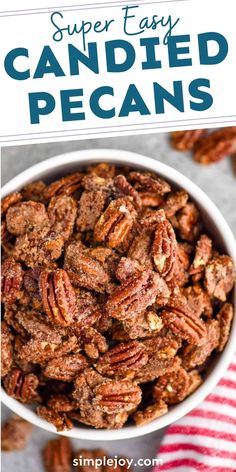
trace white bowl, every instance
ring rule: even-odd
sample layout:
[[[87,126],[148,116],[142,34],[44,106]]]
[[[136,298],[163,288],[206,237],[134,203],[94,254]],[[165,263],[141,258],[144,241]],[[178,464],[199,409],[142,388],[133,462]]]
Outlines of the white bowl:
[[[181,188],[186,190],[201,210],[209,231],[223,248],[233,259],[236,264],[236,246],[234,237],[228,225],[219,210],[202,190],[186,177],[174,169],[160,162],[135,153],[111,149],[93,149],[73,152],[51,158],[35,165],[18,175],[5,185],[2,190],[2,197],[12,192],[19,190],[28,183],[40,179],[44,179],[49,181],[88,165],[100,162],[109,162],[114,164],[127,165],[145,170],[153,171]],[[230,337],[224,351],[216,359],[201,386],[189,397],[181,403],[171,407],[167,414],[149,423],[140,427],[128,425],[119,430],[97,430],[85,426],[75,427],[71,430],[61,433],[65,436],[89,440],[104,440],[108,441],[136,437],[158,430],[176,421],[194,408],[212,391],[223,375],[231,361],[235,351],[236,331],[236,317],[234,317]],[[37,416],[30,408],[7,395],[2,389],[2,401],[13,411],[30,422],[44,429],[56,433],[54,426]]]

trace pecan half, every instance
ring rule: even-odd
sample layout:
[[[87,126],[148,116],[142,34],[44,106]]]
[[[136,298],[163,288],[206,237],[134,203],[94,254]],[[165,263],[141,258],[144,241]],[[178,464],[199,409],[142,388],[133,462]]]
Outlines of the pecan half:
[[[9,208],[22,200],[22,194],[19,192],[14,192],[2,199],[1,204],[1,216],[2,216],[6,213]]]
[[[105,211],[101,216],[95,226],[94,233],[94,237],[96,241],[101,242],[106,241],[109,247],[114,248],[120,246],[127,237],[135,222],[137,213],[130,197],[123,197],[111,202]]]
[[[173,217],[170,219],[173,226],[177,231],[180,237],[184,240],[191,243],[196,240],[199,235],[201,228],[200,215],[198,210],[195,204],[191,202],[189,202]]]
[[[13,336],[11,333],[10,329],[5,321],[2,321],[1,324],[1,376],[4,377],[10,371],[13,361],[13,345],[12,347]]]
[[[23,403],[29,403],[30,401],[37,400],[38,396],[37,390],[39,382],[37,376],[31,373],[24,375],[20,369],[14,368],[7,375],[4,379],[4,386],[6,390],[7,394],[19,400]]]
[[[98,261],[93,258],[83,247],[80,242],[77,241],[72,243],[66,248],[64,264],[65,269],[66,269],[73,284],[100,292],[106,291],[108,285],[109,279],[108,273],[104,269],[102,264]]]
[[[168,194],[165,200],[161,205],[161,209],[164,210],[167,219],[174,217],[173,216],[186,205],[188,200],[188,196],[187,192],[183,191],[179,191],[175,192],[172,192]]]
[[[96,402],[94,402],[95,396],[94,388],[104,382],[104,378],[91,368],[86,370],[75,379],[75,388],[73,393],[73,397],[77,402],[79,409],[79,413],[73,413],[72,417],[78,421],[87,425],[93,426],[96,428],[121,428],[127,420],[128,414],[125,410],[121,410],[117,413],[113,413],[109,414],[98,408]]]
[[[136,314],[143,312],[146,308],[154,303],[157,297],[162,296],[168,296],[169,292],[165,282],[161,279],[159,275],[150,270],[145,270],[137,276],[128,280],[119,287],[115,289],[109,298],[106,305],[106,309],[109,315],[110,316],[119,320],[126,320]]]
[[[206,327],[207,331],[204,342],[199,346],[188,346],[184,349],[182,359],[183,357],[183,366],[188,369],[191,369],[197,366],[202,365],[212,352],[212,351],[218,347],[220,338],[220,331],[219,324],[217,320],[212,319],[206,322]]]
[[[75,222],[76,217],[77,207],[75,200],[71,197],[64,195],[57,197],[52,197],[49,204],[48,208],[48,212],[49,220],[51,226],[51,230],[58,234],[66,241],[69,239],[72,234]]]
[[[6,222],[8,231],[12,234],[17,235],[22,235],[28,231],[36,230],[37,229],[39,230],[49,225],[48,216],[44,204],[38,202],[30,201],[25,202],[20,202],[9,208],[6,215]]]
[[[196,144],[194,148],[194,159],[202,164],[210,164],[221,160],[228,155],[233,154],[236,150],[236,127],[225,127],[217,130],[200,139]]]
[[[75,353],[77,354],[72,354],[52,359],[47,364],[44,370],[44,375],[50,378],[65,381],[69,381],[73,380],[76,375],[87,367],[87,362],[84,356],[79,353]]]
[[[222,352],[228,340],[230,334],[230,330],[233,317],[233,305],[229,303],[224,303],[217,315],[216,317],[219,323],[220,333],[220,337],[219,344],[217,348],[218,352]]]
[[[18,237],[16,241],[15,247],[12,255],[15,259],[25,263],[28,267],[33,268],[41,266],[52,266],[52,262],[57,260],[61,255],[64,242],[63,238],[59,235],[52,231],[48,231],[45,227],[42,231],[32,231]]]
[[[38,202],[43,202],[44,200],[44,193],[46,188],[46,184],[43,181],[39,180],[28,184],[24,186],[21,192],[23,199],[23,200],[27,200]]]
[[[50,398],[47,402],[47,406],[56,412],[68,412],[72,411],[75,407],[75,405],[73,401],[65,395],[61,394],[57,394],[50,397]]]
[[[172,296],[165,307],[165,308],[161,313],[161,317],[163,322],[165,326],[169,328],[175,333],[181,337],[189,342],[189,344],[200,344],[204,338],[206,334],[206,328],[204,322],[195,315],[188,305],[185,297],[176,296]]]
[[[164,195],[166,193],[170,192],[171,188],[169,184],[165,181],[163,179],[159,178],[154,175],[150,173],[143,173],[132,171],[129,175],[129,179],[136,184],[136,188],[139,189],[139,188],[153,191],[160,195]]]
[[[145,348],[143,344],[137,341],[129,341],[131,342],[117,344],[117,346],[111,349],[101,357],[96,365],[96,369],[103,375],[120,377],[124,376],[129,377],[144,366],[147,362],[148,356],[145,351]]]
[[[54,182],[47,187],[44,193],[44,198],[47,200],[55,196],[61,195],[65,195],[69,196],[75,193],[81,186],[81,182],[83,178],[83,174],[79,172],[72,174],[62,178]]]
[[[177,253],[177,243],[175,234],[174,230],[172,226],[168,220],[164,220],[157,225],[156,229],[153,243],[152,248],[152,252],[154,263],[161,276],[167,281],[170,281],[173,276],[175,268]]]
[[[160,400],[155,403],[151,405],[150,405],[143,410],[138,410],[134,415],[134,420],[137,427],[142,426],[156,419],[161,416],[162,416],[168,412],[168,407],[166,403],[164,401]]]
[[[213,312],[213,308],[211,303],[211,299],[208,293],[202,288],[200,284],[195,284],[188,287],[184,287],[182,290],[183,295],[186,297],[189,308],[193,311],[196,316],[199,317],[203,315],[209,318],[211,317]]]
[[[2,426],[1,431],[1,449],[4,451],[12,451],[21,449],[25,448],[25,447],[30,439],[32,432],[33,428],[31,424],[23,419],[16,415],[12,415]]]
[[[235,272],[234,265],[232,260],[229,256],[225,255],[220,255],[212,258],[208,264],[205,270],[205,276],[204,283],[207,290],[210,295],[222,301],[226,301],[226,295],[230,292],[233,287],[235,280]]]
[[[95,387],[94,391],[95,393],[94,403],[98,409],[106,413],[112,414],[113,413],[117,413],[122,411],[129,412],[135,409],[141,401],[141,389],[135,384],[128,380],[113,380],[101,384]]]
[[[79,230],[83,232],[93,230],[95,226],[103,211],[107,197],[106,193],[102,190],[94,190],[92,191],[84,191],[82,194],[79,202],[78,215],[76,222],[76,226]]]
[[[183,151],[192,150],[194,146],[202,136],[204,136],[206,132],[207,131],[202,129],[198,129],[196,130],[192,130],[176,131],[171,133],[171,143],[174,148],[178,150]]]
[[[41,272],[39,282],[44,309],[49,319],[62,326],[67,326],[72,323],[76,308],[76,296],[68,275],[66,271],[62,269],[58,269],[54,272],[46,271]]]
[[[54,425],[58,432],[59,431],[68,430],[72,429],[74,425],[68,416],[63,412],[58,413],[53,410],[49,408],[44,406],[41,406],[37,408],[37,414],[43,419]]]
[[[197,242],[196,247],[195,256],[189,271],[190,275],[202,274],[212,255],[212,241],[207,235],[203,234]]]
[[[132,197],[134,203],[137,208],[141,208],[142,206],[142,202],[138,192],[134,189],[134,188],[128,181],[124,175],[116,175],[113,181],[113,184],[115,189],[115,193],[117,197],[121,197],[128,196]]]
[[[60,437],[60,438],[48,441],[42,452],[45,469],[48,472],[71,472],[72,453],[72,449],[71,444],[68,438],[64,437]]]
[[[180,367],[177,370],[159,377],[154,385],[153,391],[153,395],[155,400],[159,401],[163,400],[168,404],[175,404],[183,400],[188,394],[190,383],[189,376],[187,372],[184,368]]]
[[[22,285],[23,279],[23,271],[20,263],[15,262],[13,258],[9,258],[4,261],[2,268],[2,272],[1,276],[2,282],[1,281],[2,287],[2,301],[7,304],[13,304],[19,296]]]
[[[81,349],[83,349],[89,358],[94,359],[98,359],[100,355],[101,354],[105,353],[108,349],[108,345],[106,339],[100,332],[95,329],[91,327],[86,327],[86,328],[79,330],[78,335],[79,340]]]
[[[152,269],[153,267],[151,253],[151,251],[153,236],[151,231],[144,229],[137,234],[135,236],[132,242],[128,252],[128,257],[133,260],[137,261],[142,265],[147,268],[148,268]]]

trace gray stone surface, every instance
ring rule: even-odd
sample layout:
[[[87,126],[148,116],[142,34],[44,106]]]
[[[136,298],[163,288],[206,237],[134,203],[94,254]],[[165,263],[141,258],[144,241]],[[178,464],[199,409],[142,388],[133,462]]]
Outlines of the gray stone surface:
[[[36,163],[53,156],[74,150],[94,148],[113,148],[138,152],[166,163],[175,168],[190,178],[204,190],[215,203],[221,211],[234,232],[236,234],[235,189],[235,179],[233,175],[229,158],[211,167],[202,167],[192,161],[188,154],[182,154],[171,149],[168,143],[168,136],[165,134],[147,135],[78,141],[9,147],[2,150],[2,185],[23,170]],[[109,443],[91,442],[79,440],[74,441],[75,448],[85,447],[90,448],[102,447],[107,449],[111,455],[130,456],[135,458],[142,457],[153,458],[159,445],[164,431],[160,431],[140,438]],[[40,451],[47,439],[53,435],[35,427],[32,439],[26,450],[19,452],[3,453],[2,466],[4,472],[32,472],[42,472],[43,468],[41,462]],[[10,412],[3,406],[2,418],[4,419]],[[150,468],[136,468],[135,472],[148,472]]]

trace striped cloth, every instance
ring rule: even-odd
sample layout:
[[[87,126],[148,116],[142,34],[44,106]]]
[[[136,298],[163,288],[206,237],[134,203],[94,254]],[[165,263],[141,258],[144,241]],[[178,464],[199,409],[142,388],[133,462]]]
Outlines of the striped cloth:
[[[175,472],[192,472],[196,471],[209,472],[236,472],[236,355],[224,377],[219,383],[213,392],[197,408],[193,410],[180,420],[168,427],[157,457],[163,461],[163,466],[156,466],[154,472],[166,471]]]

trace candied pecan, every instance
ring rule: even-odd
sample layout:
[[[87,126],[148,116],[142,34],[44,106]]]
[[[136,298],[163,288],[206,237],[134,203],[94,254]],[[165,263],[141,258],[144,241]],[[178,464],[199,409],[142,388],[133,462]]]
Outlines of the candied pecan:
[[[235,280],[235,272],[234,265],[232,260],[229,256],[225,255],[217,255],[210,260],[206,267],[205,272],[205,278],[204,280],[205,286],[209,294],[222,301],[226,301],[226,295],[230,292],[233,287]]]
[[[207,292],[198,284],[196,284],[188,287],[184,287],[182,290],[183,295],[186,297],[188,305],[195,315],[199,317],[203,315],[209,318],[211,317],[213,312],[213,308],[211,303],[211,299]]]
[[[67,430],[72,429],[74,425],[68,416],[63,412],[58,413],[51,409],[47,407],[43,406],[39,406],[37,409],[37,414],[43,419],[47,421],[55,426],[58,432],[65,430]]]
[[[236,150],[236,127],[227,127],[225,128],[219,129],[198,140],[194,148],[194,159],[198,162],[202,164],[210,164],[221,160],[228,155],[233,154]]]
[[[66,395],[61,394],[57,394],[50,397],[50,398],[47,402],[47,406],[53,410],[57,412],[68,412],[72,411],[75,407],[73,400],[69,399]]]
[[[24,262],[27,266],[33,268],[41,266],[51,266],[53,261],[57,260],[61,255],[64,242],[63,238],[59,235],[52,231],[48,231],[45,227],[42,231],[32,231],[20,236],[17,238],[13,254],[13,257],[17,260]]]
[[[112,248],[115,248],[121,245],[128,236],[133,226],[136,219],[137,214],[131,199],[130,197],[123,197],[111,202],[99,219],[96,224],[94,230],[94,237],[96,241],[101,242],[106,241],[108,246]]]
[[[233,305],[229,303],[224,303],[221,308],[216,317],[219,323],[220,333],[220,337],[219,344],[216,349],[220,352],[222,352],[228,340],[230,332],[230,329],[233,317]]]
[[[210,238],[206,235],[204,234],[200,236],[200,237],[196,244],[196,249],[194,259],[191,266],[189,271],[190,275],[202,274],[212,255],[212,242]]]
[[[195,144],[199,141],[200,138],[206,134],[206,130],[200,129],[196,129],[198,130],[191,130],[175,131],[171,133],[171,143],[174,148],[180,151],[184,151],[191,150],[193,149]]]
[[[159,275],[150,270],[145,270],[137,276],[129,279],[120,286],[115,289],[108,299],[106,306],[107,313],[112,317],[121,320],[125,320],[136,314],[143,312],[146,308],[154,303],[157,297],[164,297],[169,295],[168,289],[163,279],[161,279]]]
[[[155,383],[153,389],[153,395],[155,400],[160,401],[162,400],[168,404],[175,404],[183,400],[187,396],[189,389],[190,382],[188,373],[184,368],[180,367],[177,370],[166,374],[159,377]]]
[[[76,296],[68,275],[66,271],[62,269],[57,269],[56,271],[52,272],[46,270],[41,272],[39,282],[44,309],[49,319],[62,326],[67,326],[72,323],[76,308]]]
[[[115,190],[116,197],[123,197],[128,195],[128,196],[132,197],[134,203],[137,208],[139,208],[142,206],[142,202],[140,198],[139,194],[134,188],[128,181],[124,175],[118,175],[114,177],[113,183]]]
[[[70,354],[50,360],[47,364],[44,370],[44,375],[47,377],[59,380],[65,381],[69,381],[73,380],[76,375],[87,367],[87,362],[84,356],[79,353],[74,354]]]
[[[163,198],[154,191],[140,191],[138,192],[141,202],[143,208],[149,207],[153,208],[157,207],[162,204],[163,200]]]
[[[21,192],[23,199],[28,201],[29,200],[39,202],[43,202],[44,200],[44,193],[46,188],[46,184],[43,181],[39,180],[28,184],[24,186]]]
[[[136,371],[140,369],[147,363],[148,357],[145,351],[145,348],[143,344],[137,341],[130,341],[126,343],[121,343],[109,350],[104,355],[100,357],[96,365],[96,369],[103,375],[109,376],[124,377],[132,377]]]
[[[171,188],[169,184],[164,180],[160,178],[158,178],[155,174],[147,173],[143,173],[132,171],[129,175],[129,179],[136,184],[136,188],[139,189],[139,188],[153,191],[160,195],[164,195],[166,193],[170,192]]]
[[[96,190],[92,191],[84,191],[82,194],[79,202],[78,215],[76,222],[77,229],[83,232],[93,230],[95,226],[103,211],[107,197],[106,193],[102,190]]]
[[[109,414],[113,413],[117,413],[123,411],[129,412],[135,409],[141,401],[141,389],[134,383],[128,380],[110,380],[100,384],[95,387],[94,390],[95,395],[94,402],[98,409],[104,412]]]
[[[73,326],[77,327],[90,326],[96,323],[100,319],[101,315],[99,308],[98,302],[96,297],[93,293],[83,289],[75,288],[76,300],[76,311],[74,319]]]
[[[152,240],[152,232],[148,230],[144,229],[143,229],[138,233],[136,234],[132,242],[128,252],[128,257],[133,260],[137,261],[146,268],[150,268],[151,269],[153,267],[151,254]]]
[[[160,205],[161,209],[163,209],[167,219],[171,218],[180,210],[185,206],[188,200],[188,193],[183,190],[175,192],[173,192],[168,194],[164,202]]]
[[[88,167],[88,169],[87,170],[90,175],[95,175],[101,178],[105,179],[114,178],[114,177],[116,173],[116,169],[114,165],[106,163],[100,163],[96,165]]]
[[[125,282],[129,277],[136,275],[138,275],[142,269],[142,266],[135,260],[133,260],[129,258],[122,257],[119,262],[117,266],[115,274],[117,279],[121,282]]]
[[[96,260],[88,254],[82,245],[80,241],[73,242],[67,247],[65,252],[64,267],[66,269],[71,280],[74,285],[94,290],[98,292],[102,292],[106,291],[109,281],[109,276],[100,262]]]
[[[19,400],[23,403],[27,403],[34,400],[38,400],[38,394],[37,390],[39,382],[37,376],[31,373],[24,375],[20,369],[14,368],[7,375],[4,379],[4,386],[6,390],[7,394]]]
[[[198,209],[194,203],[187,203],[174,217],[170,219],[173,226],[178,232],[182,239],[189,242],[193,242],[198,236],[201,229],[200,219],[200,215]]]
[[[144,368],[139,371],[134,379],[135,383],[141,384],[153,381],[161,375],[174,371],[179,368],[181,361],[178,356],[174,357],[158,358],[158,355],[153,355],[148,362]]]
[[[79,340],[81,349],[83,349],[89,358],[93,359],[97,359],[98,358],[100,354],[105,353],[108,349],[108,345],[105,337],[99,332],[95,329],[91,327],[86,327],[86,328],[79,330],[78,335]]]
[[[12,347],[13,336],[11,333],[10,329],[5,321],[2,321],[1,324],[1,376],[3,377],[9,372],[13,362],[13,345]]]
[[[187,394],[188,397],[191,394],[202,384],[203,380],[201,376],[197,370],[192,370],[188,372],[189,378],[189,386]]]
[[[149,309],[141,313],[133,316],[129,319],[128,319],[123,322],[123,327],[128,338],[132,339],[143,338],[147,338],[152,337],[157,335],[163,327],[163,323],[161,319],[153,309]],[[114,331],[114,335],[119,334]],[[119,340],[119,339],[115,337],[112,338]]]
[[[161,313],[161,317],[163,322],[165,326],[181,337],[189,342],[189,344],[200,344],[204,338],[206,334],[206,328],[204,322],[199,318],[195,314],[188,305],[186,298],[183,296],[173,295],[169,300],[165,308]]]
[[[55,359],[78,349],[78,341],[76,336],[71,336],[60,344],[47,340],[33,338],[25,344],[22,347],[18,355],[20,360],[27,360],[35,364],[42,363],[51,359]]]
[[[212,352],[212,351],[218,347],[220,338],[220,330],[218,321],[214,319],[211,319],[206,322],[206,326],[207,332],[203,344],[199,346],[193,346],[187,345],[183,351],[183,366],[187,369],[191,369],[199,365],[202,365]]]
[[[75,222],[76,217],[77,207],[75,200],[71,197],[64,195],[59,196],[51,198],[48,208],[48,213],[49,221],[51,226],[51,230],[63,237],[64,241],[68,240],[72,234]]]
[[[12,451],[22,449],[26,446],[31,436],[33,428],[31,424],[18,416],[14,414],[2,425],[1,430],[1,449],[4,451]]]
[[[45,190],[44,194],[44,198],[47,200],[55,196],[61,195],[65,195],[69,196],[73,194],[81,187],[81,183],[83,176],[83,174],[79,172],[69,175],[51,183]]]
[[[9,208],[6,215],[6,222],[8,231],[16,236],[25,234],[26,232],[38,229],[39,230],[49,225],[48,216],[44,204],[38,202],[30,201],[25,202],[20,202]]]
[[[162,400],[160,400],[155,403],[146,407],[144,410],[138,410],[134,415],[134,419],[136,426],[142,426],[156,419],[161,416],[162,416],[168,412],[168,408],[166,403]]]
[[[50,343],[59,344],[61,343],[62,333],[48,323],[46,317],[38,312],[32,310],[28,310],[24,311],[18,310],[14,318],[23,326],[25,330],[35,338],[41,340],[45,341],[49,341]]]
[[[10,207],[16,204],[22,200],[22,194],[19,192],[14,192],[2,199],[1,204],[1,216],[2,216],[7,212]]]
[[[177,243],[174,230],[172,226],[168,220],[164,220],[158,224],[156,228],[155,233],[154,239],[152,247],[152,253],[155,266],[161,275],[167,282],[171,280],[173,276],[175,268],[177,253]]]
[[[72,449],[71,444],[68,438],[64,437],[59,437],[58,439],[50,440],[47,443],[42,452],[45,469],[48,472],[71,472],[72,454]]]
[[[42,270],[43,269],[39,267],[35,267],[37,268],[27,270],[24,274],[23,283],[26,293],[30,298],[33,308],[38,309],[38,310],[42,309],[42,300],[39,288],[39,277]]]
[[[104,378],[97,372],[91,368],[86,370],[76,378],[75,384],[75,388],[73,393],[73,397],[78,404],[79,410],[80,413],[70,413],[71,417],[76,420],[87,425],[93,426],[96,428],[121,428],[128,418],[128,413],[123,410],[117,413],[107,414],[99,410],[94,402],[95,395],[94,388],[98,385],[104,382]]]
[[[2,266],[2,272],[1,276],[2,280],[2,302],[9,304],[13,304],[18,297],[19,299],[20,291],[22,286],[23,276],[23,271],[20,263],[15,262],[13,258],[6,258]]]

